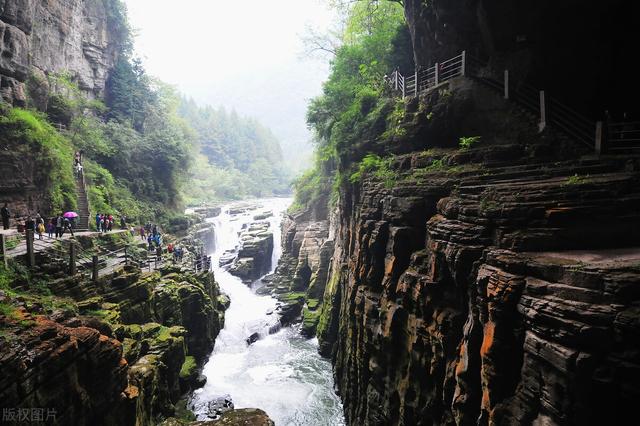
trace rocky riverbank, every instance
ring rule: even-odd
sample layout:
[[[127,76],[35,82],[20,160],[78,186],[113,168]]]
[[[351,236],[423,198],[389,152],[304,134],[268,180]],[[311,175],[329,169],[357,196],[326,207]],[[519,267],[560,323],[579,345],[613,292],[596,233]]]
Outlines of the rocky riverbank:
[[[176,415],[176,405],[184,393],[203,384],[205,379],[198,375],[198,367],[206,360],[224,323],[224,312],[230,302],[220,291],[211,272],[197,273],[180,266],[168,265],[150,273],[130,265],[94,282],[79,276],[72,279],[54,275],[51,267],[32,273],[17,265],[11,265],[9,270],[2,270],[1,312],[0,399],[3,408],[12,409],[43,407],[55,412],[55,424],[85,424],[152,425],[163,419]]]

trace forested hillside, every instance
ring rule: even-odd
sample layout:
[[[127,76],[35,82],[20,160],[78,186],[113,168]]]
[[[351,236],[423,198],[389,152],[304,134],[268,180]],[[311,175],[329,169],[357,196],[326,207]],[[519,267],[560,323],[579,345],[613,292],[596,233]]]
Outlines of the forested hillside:
[[[133,53],[131,32],[124,4],[119,0],[105,1],[110,31],[114,33],[109,49],[117,52],[117,58],[107,72],[103,92],[87,92],[79,75],[65,70],[44,73],[34,67],[25,84],[25,100],[3,105],[0,118],[3,147],[17,157],[26,156],[34,163],[25,169],[25,177],[20,181],[36,187],[33,195],[14,206],[17,214],[47,213],[75,208],[76,198],[72,170],[74,152],[82,151],[91,212],[118,213],[143,220],[170,215],[185,205],[255,196],[267,196],[287,192],[288,183],[279,144],[271,132],[252,119],[208,107],[201,107],[183,97],[172,87],[150,76]],[[28,177],[32,169],[40,170],[36,177]]]
[[[255,197],[286,193],[288,189],[288,175],[284,166],[280,144],[271,131],[253,119],[239,116],[235,111],[227,112],[224,108],[200,107],[192,99],[182,99],[179,109],[179,114],[195,132],[195,143],[198,153],[196,159],[197,165],[192,168],[189,187],[185,190],[189,202],[196,202],[214,199],[231,199],[251,196]]]

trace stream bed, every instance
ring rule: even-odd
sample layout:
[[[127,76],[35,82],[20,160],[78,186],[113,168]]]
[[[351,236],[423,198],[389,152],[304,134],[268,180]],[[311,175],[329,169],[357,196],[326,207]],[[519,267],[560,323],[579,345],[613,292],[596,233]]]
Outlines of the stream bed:
[[[338,426],[345,425],[341,401],[333,389],[333,380],[330,362],[319,355],[317,339],[304,339],[295,327],[285,327],[272,334],[268,333],[279,320],[276,312],[277,300],[270,296],[257,296],[250,287],[218,265],[219,258],[225,251],[236,248],[239,243],[239,234],[243,227],[252,222],[255,215],[262,212],[271,211],[274,215],[268,219],[274,234],[274,247],[271,270],[273,271],[281,254],[280,234],[281,216],[292,200],[275,198],[257,200],[251,204],[261,207],[230,215],[229,206],[224,206],[220,215],[206,220],[214,224],[216,244],[211,256],[215,277],[221,288],[231,299],[231,304],[225,315],[225,325],[216,340],[215,347],[203,370],[208,382],[204,387],[195,391],[190,400],[190,405],[200,420],[207,420],[211,401],[230,399],[236,408],[261,408],[279,425],[319,425]],[[248,346],[246,339],[255,332],[260,333],[261,339]]]

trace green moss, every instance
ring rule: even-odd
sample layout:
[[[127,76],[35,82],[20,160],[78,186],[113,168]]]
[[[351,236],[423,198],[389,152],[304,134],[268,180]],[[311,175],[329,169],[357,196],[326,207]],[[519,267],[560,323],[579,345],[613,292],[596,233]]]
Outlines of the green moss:
[[[305,293],[299,292],[292,292],[290,293],[285,293],[278,295],[278,299],[284,302],[295,302],[300,301],[305,299],[306,295]]]
[[[197,370],[197,364],[195,358],[192,356],[187,355],[183,364],[180,371],[180,378],[185,379],[192,377],[196,374]]]
[[[312,310],[316,310],[318,308],[319,304],[319,300],[317,299],[308,299],[307,302],[307,307]]]
[[[17,150],[25,150],[25,154],[35,159],[40,170],[45,170],[49,173],[47,185],[43,190],[50,189],[50,204],[51,212],[57,212],[68,209],[75,209],[77,202],[75,188],[75,179],[73,173],[73,148],[71,142],[59,133],[54,127],[50,125],[42,114],[35,111],[16,108],[11,108],[0,115],[0,145],[9,146],[15,146]],[[23,140],[27,145],[20,144]]]
[[[328,330],[331,316],[332,306],[334,296],[336,293],[339,280],[339,273],[332,273],[326,287],[322,305],[320,307],[319,317],[316,334],[323,337]]]
[[[577,174],[573,174],[575,175],[569,177],[563,184],[563,186],[571,186],[584,184],[588,182],[589,180],[589,175],[582,176]]]

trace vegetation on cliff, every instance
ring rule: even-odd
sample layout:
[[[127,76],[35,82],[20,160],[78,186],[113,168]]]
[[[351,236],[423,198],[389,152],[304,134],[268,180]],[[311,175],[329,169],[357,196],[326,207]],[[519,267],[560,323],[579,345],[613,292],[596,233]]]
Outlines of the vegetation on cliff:
[[[17,108],[7,108],[3,107],[0,111],[0,145],[11,150],[17,161],[32,157],[36,162],[36,174],[41,177],[36,183],[49,189],[49,200],[52,210],[57,213],[64,209],[76,207],[75,191],[75,184],[72,170],[70,166],[73,158],[73,149],[68,139],[60,135],[49,123],[43,114],[33,111]]]
[[[106,1],[108,29],[113,33],[119,57],[106,82],[104,100],[88,98],[76,78],[65,72],[42,74],[34,71],[26,83],[27,109],[17,109],[7,105],[2,112],[2,138],[7,140],[6,146],[33,159],[39,172],[38,188],[49,195],[38,207],[44,214],[75,208],[76,201],[75,186],[72,168],[74,151],[82,151],[91,212],[122,213],[133,219],[144,221],[171,216],[186,204],[195,204],[210,201],[286,193],[288,189],[288,176],[283,164],[279,143],[271,133],[254,120],[216,109],[199,107],[192,101],[183,99],[175,89],[149,76],[140,61],[132,54],[132,37],[124,4],[120,0]]]
[[[311,206],[321,195],[325,195],[337,188],[344,178],[337,172],[353,147],[373,128],[382,134],[387,126],[387,117],[393,112],[393,105],[385,96],[388,89],[384,84],[384,76],[395,67],[412,68],[410,39],[404,19],[402,6],[397,2],[379,2],[373,7],[372,2],[356,2],[344,11],[346,23],[342,34],[341,43],[331,63],[331,74],[324,84],[322,95],[312,100],[307,113],[307,120],[316,135],[315,167],[295,181],[296,199],[293,210]],[[350,173],[343,176],[349,177]]]

